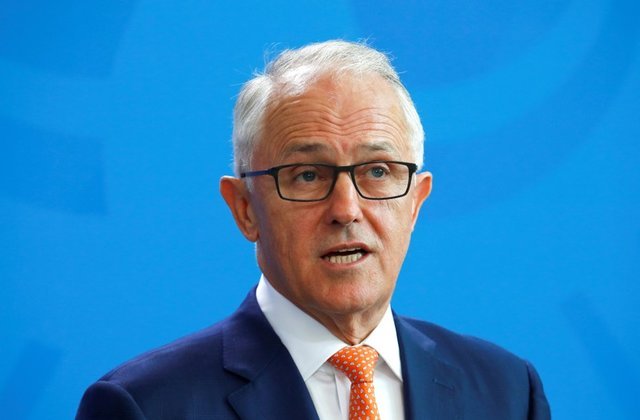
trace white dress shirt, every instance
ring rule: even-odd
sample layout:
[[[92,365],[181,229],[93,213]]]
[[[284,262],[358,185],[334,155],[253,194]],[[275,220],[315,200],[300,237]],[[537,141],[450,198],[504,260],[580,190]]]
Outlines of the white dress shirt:
[[[321,324],[297,307],[273,288],[263,275],[258,285],[256,295],[259,306],[272,327],[291,355],[308,389],[320,420],[348,420],[350,381],[344,374],[328,363],[327,359],[340,349],[347,345],[335,336]],[[379,354],[379,360],[374,371],[374,383],[376,399],[382,420],[398,420],[404,418],[401,363],[395,325],[390,307],[388,307],[380,323],[362,343],[374,348]]]

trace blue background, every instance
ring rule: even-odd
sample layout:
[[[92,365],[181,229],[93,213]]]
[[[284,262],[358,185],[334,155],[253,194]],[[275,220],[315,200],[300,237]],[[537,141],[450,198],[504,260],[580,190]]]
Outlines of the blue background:
[[[264,52],[331,38],[368,39],[373,46],[391,52],[418,107],[426,129],[425,167],[434,173],[434,192],[422,212],[393,302],[397,312],[435,321],[458,331],[487,338],[533,361],[542,375],[555,419],[633,419],[640,410],[640,219],[640,97],[638,2],[620,0],[432,1],[351,0],[333,1],[142,1],[4,0],[0,8],[0,273],[0,404],[9,419],[71,419],[84,389],[112,366],[141,352],[208,325],[232,312],[259,277],[252,246],[240,236],[218,192],[218,177],[231,173],[231,109],[240,84],[264,64]]]

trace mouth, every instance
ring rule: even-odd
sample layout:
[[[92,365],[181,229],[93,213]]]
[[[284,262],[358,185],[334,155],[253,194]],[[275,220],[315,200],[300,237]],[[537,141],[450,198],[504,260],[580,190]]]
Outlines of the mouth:
[[[323,255],[322,254],[322,259],[326,261],[331,264],[339,265],[350,264],[354,263],[360,260],[371,252],[363,246],[346,246],[344,247],[339,247],[330,251]]]

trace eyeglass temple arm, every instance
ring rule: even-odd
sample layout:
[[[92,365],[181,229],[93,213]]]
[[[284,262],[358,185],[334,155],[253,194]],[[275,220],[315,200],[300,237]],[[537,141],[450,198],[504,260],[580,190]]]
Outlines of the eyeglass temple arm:
[[[274,171],[272,167],[271,169],[264,170],[252,171],[244,172],[240,173],[240,177],[243,178],[248,177],[252,177],[264,175],[273,175]]]

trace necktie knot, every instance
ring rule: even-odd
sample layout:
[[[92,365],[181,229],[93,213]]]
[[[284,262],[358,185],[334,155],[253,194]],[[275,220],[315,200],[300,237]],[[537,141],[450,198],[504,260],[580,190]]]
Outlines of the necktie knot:
[[[346,375],[350,380],[352,384],[361,383],[369,383],[373,382],[373,374],[376,363],[378,359],[378,354],[376,350],[368,346],[348,347],[343,348],[334,354],[329,360],[331,364]]]

